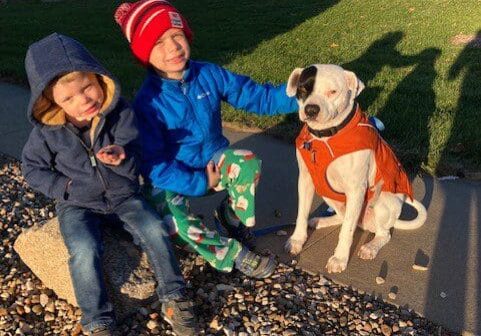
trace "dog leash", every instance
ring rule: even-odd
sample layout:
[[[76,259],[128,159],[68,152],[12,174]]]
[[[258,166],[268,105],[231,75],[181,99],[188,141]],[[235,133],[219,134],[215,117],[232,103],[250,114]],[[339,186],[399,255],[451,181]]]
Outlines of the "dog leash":
[[[287,224],[281,224],[259,229],[252,230],[252,233],[256,238],[270,234],[275,233],[281,230],[286,229],[290,227],[295,226],[295,223],[289,223]],[[217,218],[214,217],[214,223],[218,232],[222,235],[228,236],[227,231]],[[329,217],[334,215],[335,213],[333,209],[329,207],[328,209],[321,212],[319,217]],[[204,216],[197,215],[202,218]]]
[[[274,233],[275,233],[281,230],[286,229],[292,226],[295,226],[295,223],[290,223],[288,224],[284,224],[276,225],[264,228],[258,229],[252,231],[255,237],[259,237]],[[334,215],[335,213],[333,209],[329,208],[326,210],[321,212],[320,217],[329,217]]]

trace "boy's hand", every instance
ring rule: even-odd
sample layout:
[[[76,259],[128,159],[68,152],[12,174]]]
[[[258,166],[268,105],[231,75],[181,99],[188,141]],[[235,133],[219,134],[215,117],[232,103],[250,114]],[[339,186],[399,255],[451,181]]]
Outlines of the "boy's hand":
[[[208,180],[208,189],[211,189],[215,187],[219,184],[221,173],[220,175],[220,171],[217,166],[213,161],[209,161],[209,162],[205,169]]]
[[[119,165],[126,156],[123,147],[116,145],[109,145],[100,149],[96,154],[96,158],[100,161],[105,164],[112,165],[116,166]]]

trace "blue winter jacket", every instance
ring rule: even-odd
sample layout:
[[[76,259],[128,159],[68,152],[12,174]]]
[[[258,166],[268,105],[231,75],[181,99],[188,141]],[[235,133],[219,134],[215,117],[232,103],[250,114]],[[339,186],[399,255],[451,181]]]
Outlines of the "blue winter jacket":
[[[31,90],[31,96],[28,108],[28,117],[34,126],[22,154],[22,171],[29,185],[49,197],[55,199],[59,202],[88,208],[101,212],[108,213],[117,205],[138,191],[138,171],[135,164],[138,159],[138,131],[135,124],[134,113],[125,100],[120,97],[120,87],[118,83],[78,41],[65,36],[54,33],[30,46],[27,52],[25,64]],[[95,72],[104,91],[105,100],[100,113],[93,119],[90,131],[90,141],[93,145],[89,146],[67,125],[64,111],[42,94],[48,84],[59,75],[73,71]],[[95,154],[100,148],[112,144],[116,144],[124,147],[126,157],[119,166],[106,165],[95,159]],[[70,180],[71,185],[66,189]]]
[[[285,92],[286,84],[275,87],[269,84],[258,84],[248,77],[236,74],[214,64],[194,61],[190,60],[182,80],[170,80],[161,77],[150,69],[147,76],[134,101],[134,107],[139,125],[142,148],[141,174],[155,187],[189,196],[200,196],[207,192],[207,177],[204,169],[215,153],[230,146],[227,138],[222,134],[221,113],[221,102],[224,101],[237,108],[263,115],[271,115],[295,112],[298,108],[296,99],[287,97]]]

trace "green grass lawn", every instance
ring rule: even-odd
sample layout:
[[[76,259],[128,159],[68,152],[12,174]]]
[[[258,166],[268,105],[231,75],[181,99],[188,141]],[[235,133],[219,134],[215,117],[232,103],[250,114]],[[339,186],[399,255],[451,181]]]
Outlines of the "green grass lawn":
[[[412,171],[423,170],[433,174],[454,174],[481,169],[481,48],[453,44],[451,39],[460,34],[481,36],[481,1],[477,0],[348,0],[304,0],[300,1],[284,0],[178,0],[173,2],[188,18],[194,33],[193,58],[219,63],[234,71],[247,74],[258,80],[279,83],[286,81],[293,68],[306,66],[313,63],[335,63],[355,72],[367,87],[359,98],[362,107],[370,114],[380,117],[388,129],[382,134],[393,146],[403,162]],[[120,1],[90,0],[43,3],[39,1],[22,1],[16,0],[0,6],[0,77],[10,81],[26,83],[23,65],[24,55],[29,44],[54,31],[69,35],[83,42],[121,81],[125,97],[132,98],[143,77],[144,71],[134,60],[129,51],[127,43],[113,19],[113,12]],[[295,116],[268,118],[255,116],[225,106],[225,120],[265,129],[268,133],[292,140],[300,127]]]

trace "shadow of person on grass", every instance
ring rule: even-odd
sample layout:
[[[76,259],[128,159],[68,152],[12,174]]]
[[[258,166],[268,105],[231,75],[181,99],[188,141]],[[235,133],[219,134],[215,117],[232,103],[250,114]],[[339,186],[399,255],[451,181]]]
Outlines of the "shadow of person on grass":
[[[404,56],[409,65],[414,65],[413,69],[403,78],[391,93],[386,103],[376,116],[384,122],[386,129],[381,135],[388,141],[398,154],[406,170],[413,175],[419,173],[422,165],[427,162],[430,142],[429,121],[436,109],[436,98],[433,86],[437,74],[434,66],[441,53],[440,49],[428,48],[416,55]]]
[[[452,112],[452,122],[448,138],[437,167],[437,175],[457,175],[464,176],[466,171],[481,166],[481,154],[479,150],[481,147],[481,139],[479,127],[473,127],[473,125],[478,125],[481,117],[480,109],[481,103],[481,29],[470,43],[469,41],[449,70],[448,80],[453,81],[462,77],[462,81],[456,110]],[[466,167],[458,161],[460,157],[468,166]]]
[[[364,83],[366,87],[358,98],[358,100],[363,110],[367,111],[371,104],[376,100],[383,89],[379,86],[373,86],[372,81],[385,66],[390,66],[395,68],[411,64],[412,60],[400,54],[396,48],[404,36],[404,32],[399,31],[387,33],[379,39],[375,41],[369,46],[364,53],[354,60],[342,65],[345,69],[355,72],[359,79]]]
[[[364,53],[354,60],[340,65],[345,69],[355,72],[359,79],[364,83],[366,87],[357,99],[364,111],[368,111],[373,102],[377,99],[383,88],[378,86],[372,86],[372,81],[384,67],[399,68],[414,65],[419,61],[418,57],[406,56],[401,54],[396,48],[404,36],[404,32],[399,31],[387,33],[379,39],[375,41],[369,46]],[[298,119],[297,114],[292,114],[287,116],[278,124],[264,131],[265,134],[271,135],[289,141],[291,144],[299,133],[302,126]]]

